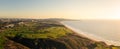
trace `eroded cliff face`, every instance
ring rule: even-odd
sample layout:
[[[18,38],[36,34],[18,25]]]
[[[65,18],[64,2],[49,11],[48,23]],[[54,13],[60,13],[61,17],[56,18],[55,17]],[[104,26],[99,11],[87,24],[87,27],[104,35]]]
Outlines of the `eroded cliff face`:
[[[78,36],[79,35],[72,34],[70,35],[68,35],[60,38],[54,39],[50,38],[52,39],[48,38],[31,39],[18,37],[7,37],[8,39],[6,43],[5,42],[5,46],[4,49],[115,49],[114,47],[116,46],[109,46],[107,45],[103,42],[96,42],[86,38]],[[115,48],[118,49],[120,49],[120,48]]]
[[[8,40],[5,42],[4,49],[31,49],[21,44],[11,40]]]

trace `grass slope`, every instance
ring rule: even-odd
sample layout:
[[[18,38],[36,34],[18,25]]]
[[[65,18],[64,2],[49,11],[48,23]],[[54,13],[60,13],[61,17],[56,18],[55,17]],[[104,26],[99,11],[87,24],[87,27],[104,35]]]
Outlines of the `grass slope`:
[[[9,28],[3,29],[5,30],[1,32],[0,35],[0,49],[120,49],[120,47],[118,46],[111,46],[107,45],[103,42],[97,42],[84,37],[81,37],[77,35],[67,28],[64,27],[64,26],[57,22],[49,21],[41,21],[39,22],[25,22],[25,24],[21,24],[21,25],[16,24],[15,27],[11,28]]]

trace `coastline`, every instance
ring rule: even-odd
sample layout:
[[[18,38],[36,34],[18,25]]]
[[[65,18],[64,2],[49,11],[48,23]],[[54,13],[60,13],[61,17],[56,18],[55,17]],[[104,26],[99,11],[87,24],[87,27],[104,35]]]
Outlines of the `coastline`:
[[[92,34],[88,34],[80,30],[74,28],[68,25],[63,22],[59,22],[62,24],[67,28],[71,30],[79,36],[87,38],[94,41],[98,42],[102,41],[100,42],[104,42],[108,45],[111,45],[120,46],[120,44],[117,44],[120,42],[116,42],[104,39],[100,37],[96,36]]]
[[[73,32],[79,36],[86,38],[87,38],[94,41],[99,41],[96,39],[92,39],[88,37],[83,33],[79,33],[79,32],[75,30],[77,29],[74,29],[68,25],[64,24],[65,23],[59,22],[61,23],[67,28],[71,30]]]

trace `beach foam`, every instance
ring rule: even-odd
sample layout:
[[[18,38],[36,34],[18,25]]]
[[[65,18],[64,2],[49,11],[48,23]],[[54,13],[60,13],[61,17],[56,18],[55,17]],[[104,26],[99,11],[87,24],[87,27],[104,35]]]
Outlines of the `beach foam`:
[[[101,37],[94,34],[92,34],[88,32],[83,31],[79,29],[77,29],[72,26],[71,26],[68,24],[64,22],[60,22],[67,27],[75,32],[81,36],[86,37],[93,40],[98,41],[102,41],[109,45],[111,45],[120,46],[120,42],[119,41],[109,40],[106,39]]]

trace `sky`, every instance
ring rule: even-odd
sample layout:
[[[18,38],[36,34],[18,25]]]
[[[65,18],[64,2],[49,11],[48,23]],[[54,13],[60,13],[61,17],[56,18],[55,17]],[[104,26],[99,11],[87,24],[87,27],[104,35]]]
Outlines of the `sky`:
[[[75,19],[120,19],[120,0],[0,0],[0,18],[33,18],[37,19],[46,18],[60,18]]]

